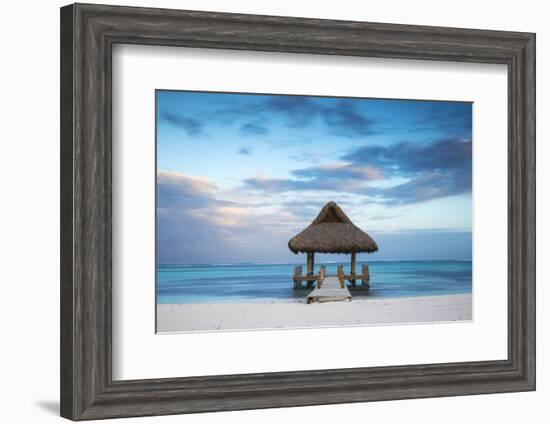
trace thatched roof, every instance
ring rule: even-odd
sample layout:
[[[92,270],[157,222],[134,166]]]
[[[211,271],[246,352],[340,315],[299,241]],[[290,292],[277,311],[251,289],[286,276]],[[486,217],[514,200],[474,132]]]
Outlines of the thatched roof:
[[[352,223],[352,222],[343,211],[335,202],[331,201],[325,205],[312,223],[304,230],[289,240],[288,245],[290,250],[295,253],[303,252],[306,253],[312,252],[329,253],[354,253],[365,252],[372,253],[378,250],[376,242],[366,233]]]

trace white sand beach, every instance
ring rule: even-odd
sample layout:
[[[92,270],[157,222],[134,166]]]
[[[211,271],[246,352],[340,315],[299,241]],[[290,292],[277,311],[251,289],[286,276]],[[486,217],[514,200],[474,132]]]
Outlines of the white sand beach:
[[[332,302],[307,304],[305,299],[293,302],[275,302],[228,304],[161,304],[157,306],[157,331],[161,333],[180,332],[294,328],[372,325],[379,324],[420,323],[472,320],[472,294],[461,294],[459,295],[448,295],[417,297],[376,299],[354,298],[352,302]]]

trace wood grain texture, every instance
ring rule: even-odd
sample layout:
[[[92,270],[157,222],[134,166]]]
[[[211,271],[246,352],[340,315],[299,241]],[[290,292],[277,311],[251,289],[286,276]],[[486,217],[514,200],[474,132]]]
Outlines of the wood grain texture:
[[[76,400],[73,394],[75,386],[73,369],[75,357],[73,357],[74,345],[73,296],[74,292],[72,271],[74,266],[72,251],[73,247],[73,178],[73,97],[72,89],[73,73],[73,30],[72,7],[61,8],[60,54],[61,86],[60,101],[60,132],[61,136],[60,153],[61,158],[60,165],[60,213],[61,227],[60,242],[61,250],[60,254],[61,302],[60,320],[61,324],[60,343],[60,391],[60,409],[63,416],[74,416],[74,404]]]
[[[61,415],[74,420],[278,407],[535,390],[535,34],[524,33],[233,14],[77,4],[61,8]],[[113,381],[111,377],[111,224],[111,99],[111,67],[112,45],[121,43],[376,57],[507,64],[509,80],[509,225],[508,273],[509,299],[509,355],[508,360],[401,366],[122,381]]]

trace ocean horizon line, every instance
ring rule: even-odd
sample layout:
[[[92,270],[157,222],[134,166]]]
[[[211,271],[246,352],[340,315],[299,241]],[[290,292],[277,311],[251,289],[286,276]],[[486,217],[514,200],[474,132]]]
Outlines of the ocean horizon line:
[[[174,262],[160,263],[156,263],[156,266],[230,266],[255,265],[302,265],[306,263],[305,261],[301,262],[267,262],[263,261],[261,262],[238,262],[216,263],[180,263]],[[359,260],[356,262],[361,262],[378,263],[382,262],[386,263],[401,262],[472,262],[472,259],[462,259],[448,258],[446,259],[411,259],[371,260]],[[333,264],[346,263],[350,261],[318,261],[316,265],[325,264]]]

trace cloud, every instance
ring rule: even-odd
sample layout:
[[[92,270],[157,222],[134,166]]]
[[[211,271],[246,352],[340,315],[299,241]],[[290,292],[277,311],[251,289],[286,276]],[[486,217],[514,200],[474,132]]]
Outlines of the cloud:
[[[266,127],[256,123],[251,122],[247,122],[241,126],[239,131],[243,135],[264,135],[268,133],[268,129]]]
[[[339,101],[338,99],[283,95],[265,95],[258,98],[254,97],[251,101],[244,104],[240,104],[217,111],[214,115],[224,122],[240,122],[239,132],[243,135],[264,135],[269,133],[269,124],[275,122],[282,121],[284,125],[292,129],[303,128],[315,122],[322,124],[326,133],[335,136],[350,138],[361,137],[375,133],[374,128],[376,122],[371,118],[366,116],[358,110],[353,101],[349,100]]]
[[[435,171],[433,172],[423,173],[406,183],[389,188],[374,190],[372,194],[377,194],[383,196],[385,204],[400,205],[413,203],[417,203],[434,199],[456,195],[471,191],[471,174],[462,174],[455,172],[447,172]]]
[[[370,164],[386,170],[392,170],[401,175],[408,175],[420,172],[438,170],[461,170],[466,171],[471,170],[472,144],[470,140],[465,141],[457,139],[442,139],[430,144],[403,142],[386,147],[376,146],[361,146],[342,156],[341,159],[357,164]]]
[[[372,215],[368,216],[368,221],[382,221],[389,220],[402,217],[405,214],[401,213],[397,213],[399,214],[382,214]]]
[[[313,219],[327,200],[314,193],[303,193],[299,198],[277,194],[275,203],[257,203],[257,197],[250,193],[249,200],[224,191],[210,179],[159,169],[157,177],[157,222],[156,229],[157,263],[227,263],[267,261],[292,261],[296,258],[287,250],[288,239],[301,230]],[[450,258],[471,258],[471,233],[452,232],[443,229],[439,231],[413,231],[371,232],[382,250],[375,258]],[[338,201],[354,220],[362,215],[353,209],[357,202],[357,195],[347,195],[338,191]],[[370,216],[367,221],[392,218],[396,215]],[[329,184],[336,184],[341,182],[329,179]],[[432,183],[441,177],[433,175]],[[259,180],[261,184],[268,184],[268,180]],[[306,183],[306,187],[311,188],[313,183]]]
[[[338,103],[335,107],[327,108],[323,111],[323,118],[331,134],[334,135],[352,138],[358,137],[362,137],[376,133],[373,129],[374,121],[362,114],[358,113],[352,103],[348,101],[343,101]]]
[[[250,178],[244,180],[245,186],[251,189],[261,191],[275,193],[281,193],[297,191],[322,191],[345,192],[356,192],[360,185],[365,182],[362,180],[350,180],[335,178],[326,179],[320,178],[314,178],[305,180],[299,179],[293,179],[256,177]]]
[[[243,147],[238,150],[238,152],[239,154],[244,155],[250,155],[252,152],[252,148],[250,147]]]
[[[293,170],[291,173],[294,178],[251,178],[243,181],[249,188],[274,193],[280,192],[317,190],[322,191],[334,191],[340,193],[351,193],[366,197],[367,202],[383,203],[389,205],[403,205],[470,192],[472,183],[472,142],[454,139],[442,139],[430,144],[423,144],[404,142],[385,147],[381,146],[360,146],[340,157],[347,162],[332,163]],[[398,180],[399,184],[368,184],[372,182],[388,182],[393,178]]]
[[[241,136],[266,136],[272,133],[277,134],[276,128],[285,126],[291,130],[301,129],[314,124],[316,130],[335,137],[354,139],[366,137],[386,131],[383,118],[379,116],[375,118],[364,110],[365,99],[342,99],[326,97],[291,95],[235,95],[228,93],[220,95],[220,102],[212,103],[207,121],[204,116],[204,110],[191,112],[193,108],[185,114],[169,113],[162,113],[159,118],[193,136],[201,134],[208,124],[238,131]],[[471,137],[471,103],[463,102],[446,102],[432,106],[424,105],[415,116],[421,116],[413,122],[406,121],[406,131],[411,133],[424,132],[431,136],[435,134],[444,134],[459,137]],[[394,115],[391,120],[393,126],[403,129],[400,125],[405,125]],[[283,141],[283,145],[289,145]]]
[[[381,196],[385,202],[392,204],[403,204],[414,203],[470,192],[472,184],[472,142],[455,139],[443,139],[427,145],[423,144],[404,142],[387,147],[375,146],[362,146],[342,156],[343,159],[357,165],[369,163],[383,170],[385,175],[404,177],[410,178],[407,182],[391,187],[371,189],[369,194]]]
[[[178,115],[166,112],[161,114],[161,119],[169,123],[174,126],[179,128],[185,131],[188,135],[192,136],[197,135],[202,132],[203,128],[203,123],[195,118],[190,117],[183,115]]]
[[[415,132],[428,131],[441,131],[447,134],[452,133],[460,133],[471,134],[472,122],[472,104],[468,102],[446,102],[443,109],[438,103],[428,109],[424,117],[414,122],[411,131]]]
[[[300,162],[316,163],[320,163],[322,158],[328,156],[332,157],[332,155],[328,155],[326,154],[322,155],[317,153],[307,152],[300,152],[300,153],[289,155],[288,158],[289,159],[293,161]]]
[[[177,207],[184,206],[188,208],[199,208],[207,206],[211,203],[211,198],[213,193],[218,187],[205,177],[191,176],[171,171],[159,170],[157,173],[157,208],[170,207]]]
[[[361,166],[345,163],[330,163],[317,166],[291,171],[294,176],[305,178],[330,179],[348,180],[359,179],[366,181],[378,180],[383,178],[383,174],[381,170],[371,165]]]
[[[299,169],[292,171],[292,175],[299,179],[272,178],[258,177],[246,179],[243,182],[250,188],[270,192],[306,191],[307,190],[338,191],[346,192],[355,191],[368,181],[378,180],[383,178],[381,171],[371,166],[359,166],[343,163],[331,163],[313,167]]]
[[[271,96],[265,101],[261,110],[270,112],[283,117],[288,125],[292,127],[302,127],[310,124],[324,109],[321,105],[315,102],[310,98],[303,96]]]
[[[244,180],[245,185],[252,189],[264,191],[269,192],[282,192],[299,190],[303,190],[307,189],[306,184],[303,182],[297,180],[285,179],[271,178],[257,177],[249,178]]]
[[[246,212],[235,202],[225,200],[219,196],[220,188],[210,180],[204,177],[192,176],[170,171],[159,170],[157,174],[157,208],[156,221],[157,259],[158,263],[203,262],[206,257],[213,261],[216,253],[221,251],[234,249],[240,235],[234,229],[239,227],[242,221],[246,221]]]
[[[186,175],[181,173],[163,170],[157,172],[157,212],[156,216],[157,250],[157,263],[230,262],[237,262],[272,259],[271,253],[275,251],[280,255],[290,255],[285,246],[292,232],[289,228],[293,228],[301,223],[294,213],[269,204],[261,205],[253,195],[251,201],[247,201],[243,195],[241,200],[233,193],[226,193],[212,181],[203,177]],[[266,247],[265,240],[270,240],[270,245]]]
[[[337,136],[352,138],[365,136],[376,133],[373,128],[375,124],[374,120],[366,116],[358,111],[353,102],[349,100],[339,101],[334,100],[329,103],[302,96],[274,96],[267,101],[265,105],[265,109],[273,113],[283,115],[288,125],[292,127],[303,127],[308,125],[319,118],[324,123],[327,133]]]

